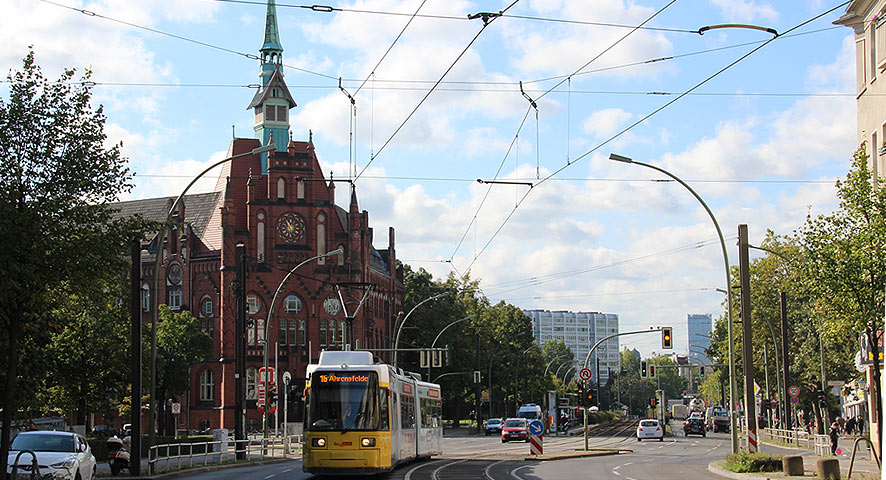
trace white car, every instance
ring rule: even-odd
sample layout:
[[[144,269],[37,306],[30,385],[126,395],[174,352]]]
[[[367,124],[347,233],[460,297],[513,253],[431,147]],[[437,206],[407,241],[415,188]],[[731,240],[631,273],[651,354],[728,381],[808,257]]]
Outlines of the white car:
[[[637,428],[637,441],[641,441],[643,439],[658,439],[659,441],[663,441],[664,434],[664,430],[658,420],[652,419],[642,419]]]
[[[35,452],[40,474],[47,477],[71,480],[93,480],[96,475],[96,460],[85,438],[78,434],[71,432],[45,431],[26,431],[18,434],[12,441],[8,458],[8,473],[11,473],[17,456],[22,450],[30,450]],[[30,474],[32,467],[32,456],[23,452],[19,458],[18,474],[20,479],[24,473]]]

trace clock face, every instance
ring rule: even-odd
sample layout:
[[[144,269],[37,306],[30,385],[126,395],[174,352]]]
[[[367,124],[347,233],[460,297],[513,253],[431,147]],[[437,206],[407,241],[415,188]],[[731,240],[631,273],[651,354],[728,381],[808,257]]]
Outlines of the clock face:
[[[177,285],[181,282],[182,278],[182,268],[180,264],[174,263],[169,267],[168,272],[168,281],[173,285]]]
[[[297,215],[293,213],[286,213],[280,219],[278,225],[278,235],[285,241],[291,243],[301,240],[304,236],[305,230],[305,225],[303,220]]]
[[[327,314],[334,316],[338,314],[341,310],[341,305],[339,299],[334,297],[329,297],[324,300],[323,306]]]

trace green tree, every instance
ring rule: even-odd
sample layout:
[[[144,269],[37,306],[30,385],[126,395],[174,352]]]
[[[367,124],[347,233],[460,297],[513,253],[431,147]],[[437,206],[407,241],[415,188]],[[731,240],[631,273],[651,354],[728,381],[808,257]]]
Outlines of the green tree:
[[[807,223],[796,233],[803,252],[804,280],[813,300],[811,306],[813,316],[822,325],[823,335],[831,343],[864,335],[877,354],[876,333],[883,328],[884,294],[886,290],[886,190],[879,186],[880,180],[873,179],[867,166],[868,157],[863,146],[854,155],[852,165],[845,179],[836,183],[839,208],[830,214],[807,217]],[[880,370],[874,367],[873,377],[877,392],[882,392]],[[882,413],[882,395],[873,395],[877,411]],[[882,414],[877,414],[878,423],[882,424]]]
[[[18,399],[34,394],[43,383],[51,363],[43,362],[47,337],[61,326],[50,315],[49,293],[64,283],[75,286],[93,283],[108,271],[125,272],[123,255],[128,240],[136,235],[131,220],[113,220],[107,205],[131,188],[131,175],[117,146],[105,147],[105,116],[101,107],[93,109],[90,104],[89,71],[82,78],[83,82],[74,82],[75,70],[66,70],[56,82],[47,80],[35,62],[32,51],[23,60],[22,69],[8,74],[9,100],[0,100],[0,227],[0,262],[5,272],[0,278],[0,354],[6,363],[0,374],[2,395],[2,434],[0,440],[0,479],[5,478],[11,427],[14,413],[19,411]]]
[[[165,305],[160,305],[157,329],[157,385],[156,390],[160,401],[177,400],[173,395],[190,389],[190,369],[194,364],[206,360],[212,352],[212,341],[208,334],[202,330],[200,322],[187,311],[174,312]],[[143,351],[150,352],[151,331],[149,326],[144,335]],[[166,431],[165,410],[161,410],[160,428],[161,436]]]

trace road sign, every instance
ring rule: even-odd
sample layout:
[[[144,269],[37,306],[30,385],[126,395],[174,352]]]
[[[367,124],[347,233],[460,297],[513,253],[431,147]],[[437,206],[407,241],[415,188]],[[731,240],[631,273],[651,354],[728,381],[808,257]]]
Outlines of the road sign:
[[[181,413],[181,403],[172,403],[171,406],[171,413],[177,415]]]
[[[529,435],[540,435],[544,432],[544,427],[541,421],[537,420],[532,420],[529,424]]]
[[[798,387],[796,386],[791,386],[789,389],[789,395],[794,398],[798,397],[800,392]]]
[[[261,384],[267,383],[276,384],[276,369],[273,367],[268,367],[268,373],[266,377],[265,372],[265,368],[261,366],[258,370],[258,382]]]
[[[792,404],[796,405],[797,404],[799,403],[799,398],[795,396],[792,396],[790,400]]]
[[[291,382],[292,376],[290,372],[286,371],[282,374],[282,378],[284,385],[289,385]]]
[[[588,368],[582,368],[579,372],[579,376],[581,380],[586,381],[590,380],[592,377],[592,371]]]

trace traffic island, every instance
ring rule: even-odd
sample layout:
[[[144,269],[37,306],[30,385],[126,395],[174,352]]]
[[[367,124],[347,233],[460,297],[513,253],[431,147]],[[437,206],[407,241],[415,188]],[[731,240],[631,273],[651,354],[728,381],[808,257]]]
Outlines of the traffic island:
[[[582,449],[558,451],[539,455],[530,455],[523,458],[527,461],[547,461],[578,458],[613,455],[617,455],[623,453],[632,453],[634,450],[626,449],[598,449],[586,450]]]

